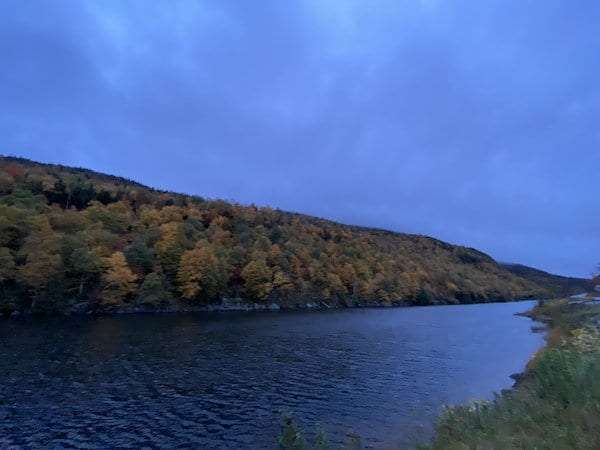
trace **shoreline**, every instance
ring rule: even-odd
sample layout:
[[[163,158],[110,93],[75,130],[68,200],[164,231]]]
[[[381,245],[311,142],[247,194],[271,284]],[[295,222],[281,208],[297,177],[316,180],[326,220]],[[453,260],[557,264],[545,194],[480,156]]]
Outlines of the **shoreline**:
[[[532,310],[515,314],[543,324],[546,344],[533,354],[523,372],[511,376],[515,381],[513,388],[502,390],[493,401],[479,401],[447,408],[438,419],[432,440],[427,444],[417,446],[422,450],[440,450],[450,448],[470,449],[483,448],[495,449],[510,448],[600,448],[600,432],[593,425],[600,419],[597,407],[600,401],[600,381],[596,381],[600,365],[600,307],[596,304],[570,303],[566,298],[540,301]]]
[[[408,302],[402,303],[379,303],[331,304],[311,302],[302,304],[298,303],[291,305],[283,305],[276,303],[264,303],[224,302],[212,305],[193,306],[180,308],[153,309],[140,307],[124,308],[116,310],[94,310],[77,308],[77,305],[66,311],[48,312],[14,311],[10,313],[0,313],[0,319],[15,319],[23,317],[94,317],[132,315],[162,315],[208,313],[259,313],[325,311],[361,309],[373,309],[424,308],[446,306],[461,306],[526,302],[527,301],[539,301],[538,299],[524,298],[517,299],[463,303],[444,303],[421,305]],[[526,315],[526,312],[514,314],[517,315]]]

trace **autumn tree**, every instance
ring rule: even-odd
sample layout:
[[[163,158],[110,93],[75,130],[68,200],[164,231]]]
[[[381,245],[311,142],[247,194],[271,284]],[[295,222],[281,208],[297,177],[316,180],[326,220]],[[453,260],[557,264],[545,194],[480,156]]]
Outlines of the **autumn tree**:
[[[230,241],[231,237],[231,233],[224,228],[227,223],[226,219],[221,216],[217,216],[211,223],[207,230],[207,234],[210,240],[210,242],[219,245],[226,245]]]
[[[6,247],[12,250],[18,250],[22,245],[29,232],[29,216],[28,212],[12,206],[8,206],[0,204],[0,246]]]
[[[18,268],[19,279],[27,286],[33,298],[32,309],[35,309],[37,302],[47,288],[50,280],[61,273],[62,267],[62,259],[59,253],[58,243],[57,238],[50,225],[47,217],[39,215],[32,217],[30,224],[31,231],[20,251],[25,260],[24,264]]]
[[[327,288],[330,295],[335,297],[342,296],[346,295],[348,291],[346,287],[339,276],[335,272],[327,273]]]
[[[102,293],[103,304],[107,306],[115,306],[120,304],[130,295],[135,291],[137,276],[131,270],[128,265],[125,257],[122,252],[115,252],[112,256],[105,258],[104,262],[105,266],[105,271],[102,277],[104,285]]]
[[[140,223],[143,226],[147,227],[154,226],[158,226],[162,223],[162,219],[160,211],[159,211],[153,207],[148,205],[144,205],[139,209]]]
[[[273,276],[272,271],[263,259],[251,260],[243,269],[241,275],[244,281],[244,289],[250,298],[261,299],[265,298],[271,291],[273,287],[272,278]]]
[[[21,159],[0,157],[0,282],[7,293],[2,297],[4,312],[29,304],[64,307],[72,301],[95,300],[100,291],[105,307],[131,300],[141,305],[162,305],[164,299],[175,293],[189,299],[208,299],[239,292],[249,299],[261,299],[275,294],[282,303],[307,297],[326,297],[340,304],[406,301],[424,303],[513,298],[524,293],[544,293],[544,288],[526,277],[514,276],[486,255],[471,249],[453,246],[429,238],[347,226],[297,214],[152,190],[120,178],[74,169],[38,164]]]
[[[280,268],[276,267],[274,271],[273,279],[272,284],[273,288],[284,293],[288,293],[293,290],[294,286],[290,279]]]
[[[202,296],[210,299],[215,297],[224,291],[226,287],[229,275],[226,266],[219,259],[209,244],[205,241],[200,241],[194,249],[187,251],[182,255],[177,277],[180,291],[183,297],[189,300]]]
[[[160,226],[160,240],[154,245],[161,264],[166,274],[173,278],[176,276],[179,266],[179,261],[185,249],[187,242],[182,224],[177,222],[170,222]]]

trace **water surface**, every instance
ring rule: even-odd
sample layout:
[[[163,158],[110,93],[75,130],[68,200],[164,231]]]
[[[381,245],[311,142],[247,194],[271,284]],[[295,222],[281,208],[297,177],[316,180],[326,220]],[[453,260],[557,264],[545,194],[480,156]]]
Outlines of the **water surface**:
[[[0,447],[63,448],[137,448],[274,449],[282,413],[291,413],[310,430],[320,421],[334,443],[343,442],[349,430],[361,435],[366,448],[387,449],[403,448],[430,436],[431,425],[443,405],[491,397],[493,392],[513,385],[509,375],[522,370],[529,357],[542,345],[542,336],[531,332],[532,321],[513,314],[531,308],[531,302],[393,309],[336,310],[338,311],[196,315],[147,315],[89,318],[45,318],[0,321]]]

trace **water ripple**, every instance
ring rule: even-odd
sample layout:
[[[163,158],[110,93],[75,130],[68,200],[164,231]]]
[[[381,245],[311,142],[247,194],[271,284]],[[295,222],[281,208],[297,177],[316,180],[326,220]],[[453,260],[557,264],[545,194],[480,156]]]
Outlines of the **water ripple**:
[[[0,355],[3,369],[0,375],[0,448],[137,448],[274,449],[282,413],[291,413],[309,429],[321,422],[335,443],[341,443],[350,429],[362,435],[367,448],[397,449],[428,437],[433,419],[443,404],[490,396],[493,391],[510,386],[509,374],[520,370],[541,342],[541,336],[530,333],[530,321],[512,315],[530,306],[522,303],[426,308],[298,313],[137,316],[92,318],[5,320],[0,323]]]

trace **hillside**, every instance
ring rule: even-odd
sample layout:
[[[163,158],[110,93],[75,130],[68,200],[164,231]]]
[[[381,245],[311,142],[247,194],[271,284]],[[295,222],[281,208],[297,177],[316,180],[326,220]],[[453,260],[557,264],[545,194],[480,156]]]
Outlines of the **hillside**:
[[[559,276],[537,269],[519,264],[505,263],[501,263],[501,266],[517,276],[530,281],[538,285],[543,286],[548,290],[553,297],[559,297],[572,295],[593,290],[593,284],[591,280],[587,279]]]
[[[41,312],[78,311],[180,310],[219,304],[226,298],[241,303],[295,307],[310,305],[334,306],[459,303],[505,300],[545,294],[536,282],[516,275],[477,250],[448,244],[428,237],[344,225],[303,215],[154,190],[131,181],[87,170],[37,163],[19,158],[1,157],[0,165],[0,312],[22,311]]]

